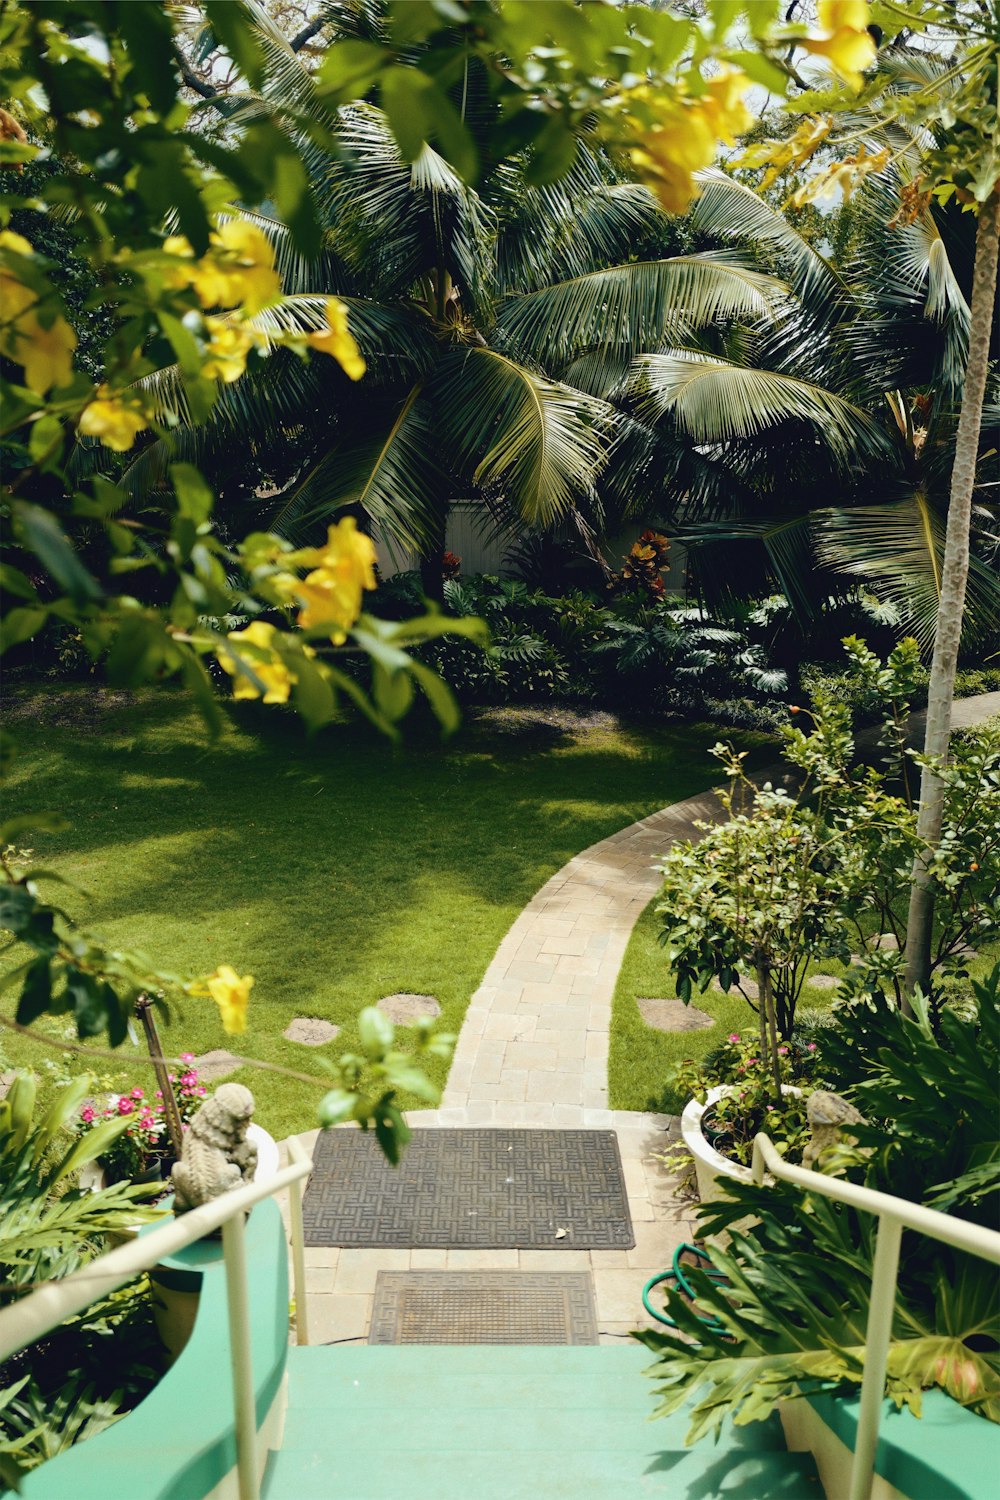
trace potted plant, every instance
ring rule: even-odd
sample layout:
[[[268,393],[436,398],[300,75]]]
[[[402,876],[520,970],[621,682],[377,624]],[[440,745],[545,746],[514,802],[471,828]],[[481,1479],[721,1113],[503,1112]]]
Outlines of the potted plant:
[[[173,1154],[169,1137],[162,1090],[157,1090],[150,1098],[144,1089],[136,1087],[121,1094],[109,1094],[103,1102],[88,1102],[80,1109],[77,1128],[84,1135],[107,1121],[124,1120],[124,1127],[97,1158],[103,1170],[105,1181],[154,1182],[169,1175]],[[193,1066],[193,1054],[181,1054],[182,1071],[168,1074],[168,1078],[182,1123],[182,1129],[208,1093]]]
[[[809,1136],[806,1103],[817,1068],[817,1043],[794,1038],[778,1047],[782,1102],[779,1108],[773,1101],[773,1080],[770,1063],[760,1055],[759,1037],[734,1033],[698,1062],[685,1061],[673,1076],[678,1090],[690,1096],[681,1118],[682,1139],[694,1162],[699,1198],[705,1203],[718,1195],[717,1178],[730,1178],[749,1181],[754,1136],[762,1129],[772,1136],[779,1151],[797,1159]]]

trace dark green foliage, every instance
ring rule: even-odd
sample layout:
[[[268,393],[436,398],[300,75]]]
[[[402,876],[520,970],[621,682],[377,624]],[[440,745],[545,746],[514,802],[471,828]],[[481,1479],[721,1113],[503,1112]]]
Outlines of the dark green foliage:
[[[711,1264],[728,1282],[721,1289],[699,1270],[691,1278],[700,1306],[721,1320],[721,1334],[705,1326],[675,1291],[667,1294],[667,1311],[677,1322],[679,1333],[644,1332],[636,1336],[656,1353],[661,1413],[672,1411],[694,1398],[692,1438],[712,1429],[728,1414],[743,1422],[765,1418],[778,1400],[861,1383],[874,1245],[873,1217],[785,1184],[759,1187],[731,1181],[724,1199],[699,1209],[702,1234],[730,1233],[729,1250],[710,1249]],[[1000,1154],[996,1126],[995,1091],[1000,1059],[1000,966],[985,982],[974,986],[965,1012],[948,1014],[936,1036],[919,1001],[912,1021],[885,1006],[875,1012],[858,1039],[855,1014],[845,1015],[839,1043],[824,1033],[822,1045],[831,1070],[858,1071],[860,1046],[876,1046],[860,1063],[864,1076],[850,1092],[871,1123],[857,1129],[860,1145],[872,1147],[871,1154],[854,1151],[848,1175],[874,1189],[903,1196],[980,1224],[995,1221]],[[935,1386],[993,1421],[1000,1421],[1000,1329],[992,1264],[911,1233],[904,1240],[887,1380],[888,1394],[920,1413],[920,1390]]]
[[[612,600],[578,590],[553,597],[520,581],[485,576],[449,580],[444,587],[446,607],[456,615],[482,617],[490,629],[491,647],[483,654],[456,640],[433,644],[424,657],[464,701],[490,703],[561,699],[590,701],[640,717],[709,716],[717,705],[734,722],[772,729],[776,713],[767,707],[786,687],[786,673],[768,663],[763,644],[749,635],[756,626],[745,618],[731,624],[669,600],[649,602],[639,593]],[[417,574],[402,574],[382,585],[374,607],[390,617],[421,607],[420,583]]]

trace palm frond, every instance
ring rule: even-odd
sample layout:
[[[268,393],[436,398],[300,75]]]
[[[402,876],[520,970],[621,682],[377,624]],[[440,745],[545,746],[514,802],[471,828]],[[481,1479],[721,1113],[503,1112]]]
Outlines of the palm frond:
[[[458,469],[487,491],[499,491],[529,524],[546,525],[567,513],[579,496],[593,496],[595,478],[604,465],[615,429],[615,414],[607,405],[568,387],[549,381],[487,347],[474,347],[447,355],[427,390],[435,405],[437,440],[447,449]]]
[[[699,595],[714,603],[731,602],[739,595],[739,588],[730,589],[730,580],[740,576],[740,561],[748,544],[762,549],[769,572],[800,620],[809,621],[815,617],[825,601],[816,587],[812,540],[812,514],[805,514],[788,519],[774,518],[681,525],[674,529],[674,537],[688,549]],[[718,567],[718,560],[723,550],[735,561],[735,567]]]
[[[916,637],[925,651],[932,649],[936,629],[945,541],[945,522],[920,491],[915,491],[907,500],[891,504],[821,512],[816,520],[816,549],[819,560],[832,570],[864,579],[877,597],[895,606],[906,629]],[[1000,575],[974,555],[970,559],[963,630],[965,640],[988,639],[1000,630]]]
[[[581,352],[604,341],[610,328],[637,353],[658,347],[669,331],[676,339],[686,330],[727,319],[759,320],[767,316],[786,293],[783,283],[721,256],[680,256],[658,261],[636,262],[577,276],[533,292],[504,299],[497,310],[497,328],[508,347],[549,367],[565,365]]]
[[[744,367],[690,350],[677,351],[668,354],[643,356],[635,362],[631,383],[639,416],[653,421],[667,414],[699,444],[753,438],[787,421],[805,422],[840,461],[847,464],[859,454],[884,448],[886,440],[866,412],[833,392],[811,382],[767,370]]]
[[[450,480],[438,461],[440,444],[421,385],[416,384],[387,422],[333,445],[279,500],[269,521],[270,528],[296,542],[302,539],[309,527],[326,523],[336,511],[350,505],[361,507],[371,519],[374,531],[390,544],[406,550],[421,550],[434,532],[442,504],[451,496]]]
[[[689,214],[691,226],[699,233],[731,240],[769,246],[788,269],[789,281],[805,306],[815,311],[828,307],[848,294],[847,284],[834,266],[813,247],[782,214],[773,208],[752,189],[715,168],[698,174],[700,193]]]

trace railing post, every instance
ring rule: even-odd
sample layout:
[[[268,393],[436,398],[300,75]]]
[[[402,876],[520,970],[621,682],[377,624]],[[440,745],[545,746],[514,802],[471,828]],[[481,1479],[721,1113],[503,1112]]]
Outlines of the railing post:
[[[308,1324],[302,1200],[302,1179],[298,1179],[289,1184],[290,1225],[292,1250],[296,1340],[299,1346],[309,1345]],[[290,1144],[289,1153],[294,1161],[304,1160],[304,1154],[298,1143],[293,1140]]]
[[[903,1224],[889,1215],[879,1217],[872,1278],[869,1315],[867,1324],[863,1379],[850,1487],[849,1500],[870,1500],[895,1302],[900,1246]]]
[[[250,1335],[245,1239],[245,1214],[240,1210],[222,1224],[222,1235],[232,1367],[239,1500],[259,1500],[256,1446],[257,1433]]]

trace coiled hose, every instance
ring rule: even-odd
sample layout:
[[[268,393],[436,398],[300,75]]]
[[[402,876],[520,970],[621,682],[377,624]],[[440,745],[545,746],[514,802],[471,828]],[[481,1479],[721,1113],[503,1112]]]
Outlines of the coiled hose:
[[[649,1279],[643,1289],[642,1302],[649,1315],[666,1326],[676,1329],[677,1323],[665,1313],[657,1310],[650,1304],[650,1295],[654,1288],[664,1283],[668,1283],[694,1304],[696,1295],[687,1277],[685,1264],[681,1258],[685,1254],[694,1258],[699,1268],[705,1267],[708,1278],[716,1285],[724,1285],[726,1278],[722,1273],[713,1267],[706,1253],[693,1244],[683,1243],[674,1252],[671,1269],[660,1273]],[[719,1334],[727,1332],[724,1326],[713,1314],[695,1312],[695,1316],[703,1323],[708,1331]]]

